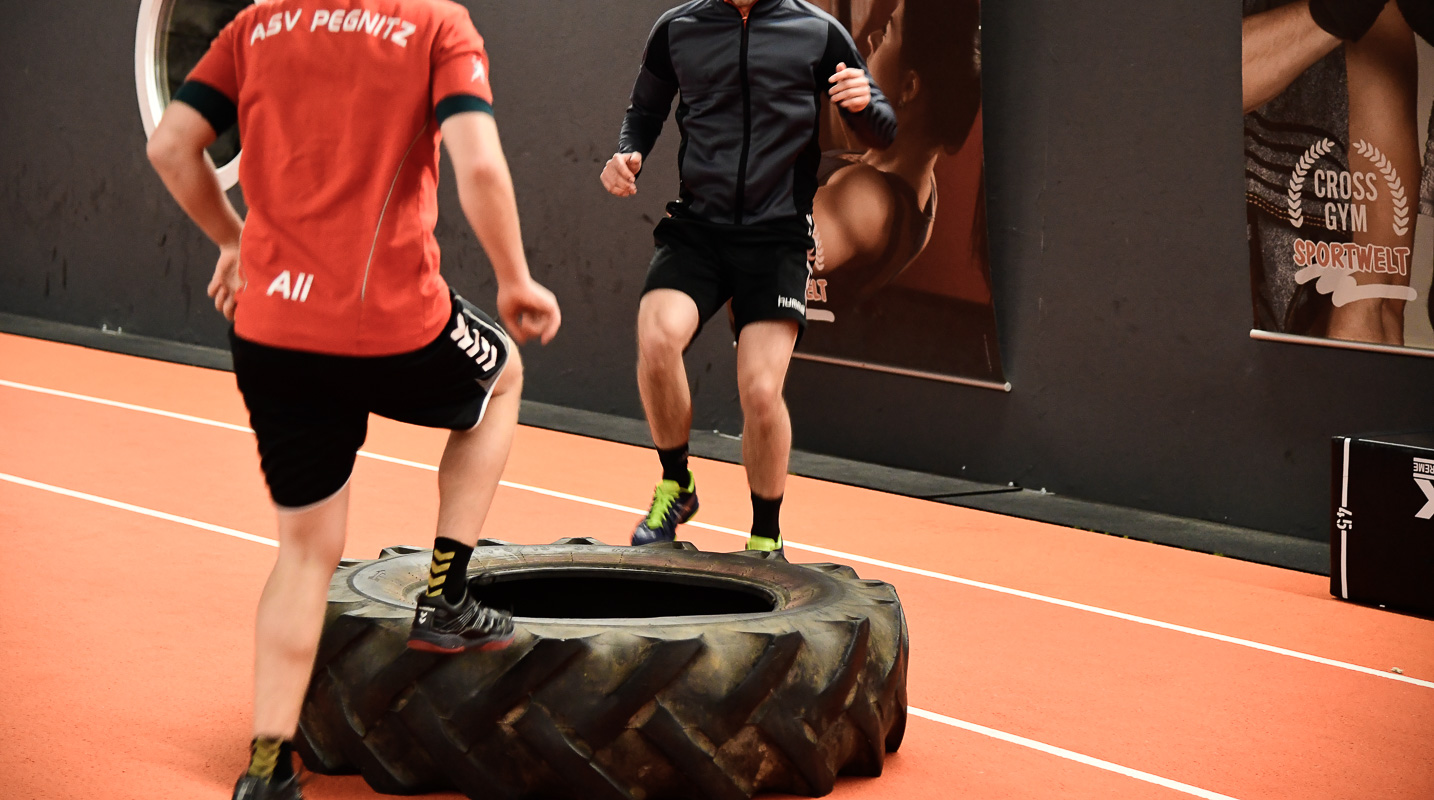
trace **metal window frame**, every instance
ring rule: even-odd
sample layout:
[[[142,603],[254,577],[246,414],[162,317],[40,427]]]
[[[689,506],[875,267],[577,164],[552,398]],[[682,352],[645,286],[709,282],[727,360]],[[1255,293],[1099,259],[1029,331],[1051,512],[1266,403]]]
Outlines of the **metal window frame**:
[[[142,0],[137,21],[135,49],[135,75],[138,104],[147,139],[152,135],[168,103],[166,73],[163,68],[166,60],[166,40],[160,33],[167,28],[175,5],[179,0]],[[226,164],[216,166],[221,185],[226,191],[238,184],[241,152]]]

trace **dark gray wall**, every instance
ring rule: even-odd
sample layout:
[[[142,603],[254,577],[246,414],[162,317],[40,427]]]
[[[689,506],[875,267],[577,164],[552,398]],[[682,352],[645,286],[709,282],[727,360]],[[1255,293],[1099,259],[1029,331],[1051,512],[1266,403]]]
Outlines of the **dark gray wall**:
[[[789,389],[799,447],[839,455],[1317,538],[1324,535],[1331,435],[1430,426],[1434,360],[1252,342],[1243,203],[1238,4],[1219,9],[1168,0],[1069,4],[1009,0],[990,4],[985,14],[987,156],[995,286],[1011,395],[806,363],[794,364]],[[0,310],[220,346],[224,327],[203,296],[215,252],[183,218],[147,167],[133,81],[134,26],[139,2],[6,3],[0,48]],[[595,176],[611,150],[640,47],[663,0],[528,0],[502,3],[468,2],[493,54],[498,116],[517,183],[533,270],[564,302],[566,330],[551,347],[529,350],[529,397],[555,403],[637,417],[632,323],[655,220],[675,186],[671,135],[658,147],[637,198],[621,201],[605,196]],[[730,343],[720,323],[703,335],[690,360],[700,428],[740,429]],[[450,184],[440,225],[446,273],[460,291],[490,305],[494,286],[473,236],[460,228]]]

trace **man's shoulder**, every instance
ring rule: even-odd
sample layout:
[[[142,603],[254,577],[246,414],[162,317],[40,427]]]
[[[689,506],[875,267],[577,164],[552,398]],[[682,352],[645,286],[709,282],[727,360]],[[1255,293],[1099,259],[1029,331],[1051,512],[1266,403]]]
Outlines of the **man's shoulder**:
[[[815,18],[838,28],[845,29],[837,19],[821,8],[806,0],[782,0],[784,6],[794,13]]]
[[[663,13],[658,19],[654,26],[655,29],[685,16],[689,16],[722,2],[722,0],[690,0],[674,7]]]
[[[237,30],[241,29],[259,15],[263,9],[262,4],[251,4],[241,9],[225,27]]]
[[[402,8],[413,13],[437,20],[459,19],[466,20],[470,19],[470,14],[467,8],[454,0],[399,0]]]

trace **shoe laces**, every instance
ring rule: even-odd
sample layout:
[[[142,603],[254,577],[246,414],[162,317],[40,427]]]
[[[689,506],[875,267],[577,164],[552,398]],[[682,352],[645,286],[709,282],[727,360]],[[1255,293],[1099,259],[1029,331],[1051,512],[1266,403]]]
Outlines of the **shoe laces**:
[[[647,528],[654,529],[659,527],[672,511],[681,493],[682,489],[676,481],[668,480],[662,480],[656,486],[651,508],[646,520]]]
[[[484,634],[501,632],[507,628],[510,619],[509,615],[483,605],[474,600],[470,600],[465,607],[452,621],[451,625],[447,626],[457,629],[469,629],[476,630]]]

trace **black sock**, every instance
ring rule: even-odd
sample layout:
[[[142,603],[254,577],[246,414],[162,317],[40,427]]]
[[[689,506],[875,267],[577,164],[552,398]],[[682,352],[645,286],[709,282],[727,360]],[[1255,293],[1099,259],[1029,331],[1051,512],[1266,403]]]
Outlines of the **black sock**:
[[[675,481],[682,488],[687,488],[689,479],[689,470],[688,461],[689,449],[688,444],[684,443],[680,447],[669,449],[657,449],[663,472],[662,479]]]
[[[467,569],[473,548],[446,537],[437,537],[435,541],[427,595],[432,598],[441,595],[451,605],[456,605],[462,602],[466,594]]]
[[[271,737],[255,737],[251,743],[251,759],[247,774],[253,776],[262,777],[272,782],[283,782],[294,775],[292,760],[293,746],[290,741]]]
[[[762,498],[753,492],[751,496],[753,509],[753,521],[750,535],[764,537],[776,541],[780,536],[779,520],[782,497],[771,499]]]

